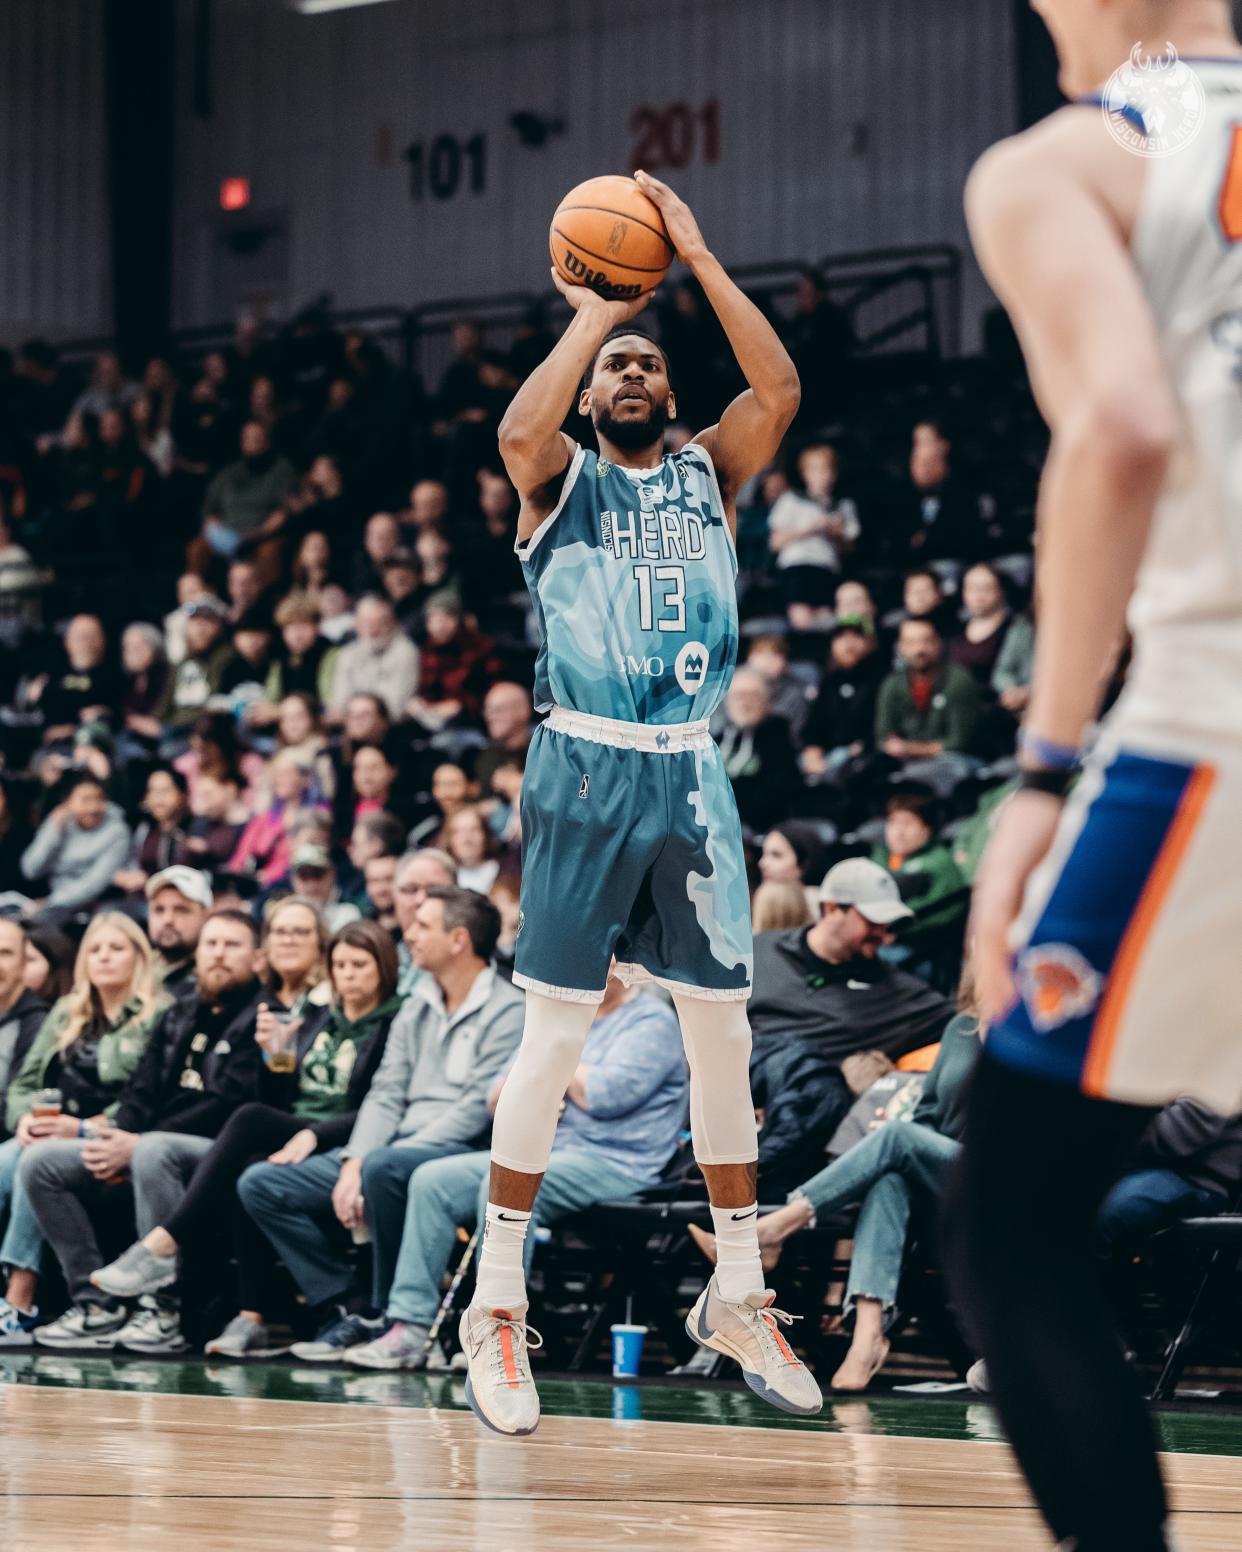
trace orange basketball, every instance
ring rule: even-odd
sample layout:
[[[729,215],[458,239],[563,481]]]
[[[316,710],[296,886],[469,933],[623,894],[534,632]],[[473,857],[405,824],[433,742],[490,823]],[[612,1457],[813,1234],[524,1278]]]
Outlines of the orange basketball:
[[[611,299],[628,299],[654,288],[664,276],[675,254],[660,212],[632,178],[608,175],[587,180],[570,191],[559,204],[552,221],[549,242],[554,267],[565,282],[590,288]]]

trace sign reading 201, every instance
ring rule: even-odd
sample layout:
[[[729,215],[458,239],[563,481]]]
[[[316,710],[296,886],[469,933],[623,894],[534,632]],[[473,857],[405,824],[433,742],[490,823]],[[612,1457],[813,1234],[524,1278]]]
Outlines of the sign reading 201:
[[[630,116],[629,127],[635,138],[630,158],[630,168],[655,172],[664,169],[680,169],[697,160],[707,164],[718,163],[720,155],[720,111],[718,101],[711,99],[696,109],[680,101],[660,107],[644,106],[637,108]]]

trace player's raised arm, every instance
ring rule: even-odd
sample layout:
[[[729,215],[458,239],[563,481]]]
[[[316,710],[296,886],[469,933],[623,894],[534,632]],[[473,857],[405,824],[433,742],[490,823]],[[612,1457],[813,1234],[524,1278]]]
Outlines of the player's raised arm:
[[[801,390],[795,366],[771,324],[729,276],[708,248],[689,208],[667,185],[639,170],[634,180],[659,208],[679,258],[694,273],[718,317],[749,387],[727,407],[718,425],[701,432],[693,440],[704,445],[712,456],[730,513],[737,490],[772,459],[799,406]]]
[[[622,302],[608,300],[586,288],[567,285],[553,270],[553,281],[576,311],[569,327],[545,360],[531,373],[512,399],[499,426],[499,448],[507,473],[526,505],[565,470],[572,454],[573,444],[560,428],[578,398],[582,377],[610,330],[632,319],[650,301],[650,293]]]
[[[982,268],[1009,312],[1023,346],[1037,399],[1053,433],[1038,502],[1038,628],[1032,695],[1025,725],[1032,733],[1060,744],[1077,746],[1097,710],[1107,663],[1117,644],[1174,440],[1177,414],[1153,319],[1116,214],[1098,191],[1113,176],[1116,148],[1101,147],[1105,163],[1095,181],[1094,124],[1061,121],[1043,134],[997,146],[978,163],[967,189],[967,215]]]

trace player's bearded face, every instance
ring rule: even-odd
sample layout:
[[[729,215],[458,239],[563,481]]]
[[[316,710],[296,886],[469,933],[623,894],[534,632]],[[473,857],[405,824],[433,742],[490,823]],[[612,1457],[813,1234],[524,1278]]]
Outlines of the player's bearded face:
[[[592,390],[592,419],[597,431],[613,445],[628,451],[647,447],[662,439],[669,417],[669,390],[658,391],[647,384],[628,383],[614,389],[610,397],[604,401]]]

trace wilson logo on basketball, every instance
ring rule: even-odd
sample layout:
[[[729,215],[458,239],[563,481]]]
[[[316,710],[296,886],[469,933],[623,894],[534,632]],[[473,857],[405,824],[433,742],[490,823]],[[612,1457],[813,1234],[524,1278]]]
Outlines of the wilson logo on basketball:
[[[1027,951],[1019,960],[1018,977],[1021,995],[1034,1027],[1041,1031],[1051,1031],[1091,1011],[1100,999],[1101,976],[1078,950],[1068,944],[1042,944]]]
[[[570,249],[565,249],[561,261],[562,268],[573,282],[590,288],[605,296],[616,299],[625,299],[638,296],[642,289],[640,283],[618,284],[610,282],[607,272],[590,267]]]

